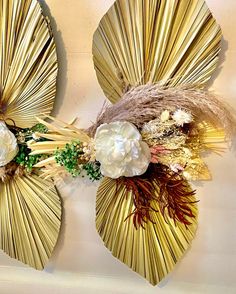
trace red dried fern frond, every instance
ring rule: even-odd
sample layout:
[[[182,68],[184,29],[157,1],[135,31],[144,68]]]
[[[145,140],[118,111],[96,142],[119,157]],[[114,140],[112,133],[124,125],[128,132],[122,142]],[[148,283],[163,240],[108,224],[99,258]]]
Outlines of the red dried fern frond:
[[[157,184],[159,188],[158,195],[159,195],[158,199],[160,210],[164,217],[167,215],[175,221],[178,221],[186,225],[191,225],[190,219],[195,217],[189,204],[193,204],[197,202],[191,200],[195,193],[191,188],[186,179],[180,174],[171,172],[168,167],[161,165],[153,167],[152,176],[153,181]]]
[[[133,222],[136,229],[140,226],[144,228],[144,222],[145,224],[148,220],[149,221],[153,222],[151,216],[151,212],[156,210],[151,206],[151,202],[155,200],[157,201],[157,197],[156,196],[154,192],[153,194],[153,187],[154,189],[152,182],[147,179],[139,177],[135,177],[129,178],[121,177],[123,178],[117,179],[117,189],[123,185],[126,189],[126,197],[129,197],[130,193],[132,194],[134,204],[135,208],[131,215],[127,216],[126,220],[127,219],[132,216],[133,216]]]
[[[149,221],[153,222],[152,217],[152,212],[161,213],[166,220],[167,215],[175,221],[179,221],[187,226],[191,224],[190,219],[195,217],[191,209],[190,204],[197,203],[192,201],[192,197],[195,195],[195,191],[193,191],[187,181],[180,174],[174,173],[166,166],[159,164],[151,164],[148,170],[143,176],[128,178],[123,177],[117,180],[117,190],[121,187],[125,187],[126,197],[130,197],[132,195],[135,208],[131,215],[126,218],[133,217],[133,222],[136,229],[140,227],[145,228],[145,224]],[[151,206],[154,201],[157,201],[161,210],[159,212]]]

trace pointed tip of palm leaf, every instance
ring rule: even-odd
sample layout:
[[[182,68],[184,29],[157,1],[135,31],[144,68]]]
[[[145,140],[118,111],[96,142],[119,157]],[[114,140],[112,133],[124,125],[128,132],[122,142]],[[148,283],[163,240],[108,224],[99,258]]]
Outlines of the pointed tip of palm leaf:
[[[141,227],[135,228],[132,217],[126,217],[131,215],[135,209],[132,193],[127,195],[126,189],[123,185],[117,186],[116,180],[105,178],[100,185],[97,196],[96,213],[96,226],[99,234],[107,248],[111,251],[112,255],[149,281],[152,285],[156,285],[168,275],[174,268],[176,264],[183,256],[191,244],[197,229],[197,209],[194,197],[191,196],[193,201],[190,205],[195,218],[191,218],[191,225],[187,226],[179,222],[175,222],[168,216],[164,217],[160,212],[160,208],[157,201],[153,201],[151,205],[155,209],[152,213],[152,222],[148,221],[145,224],[145,230]]]
[[[4,184],[0,183],[0,229],[1,233],[0,240],[0,248],[11,257],[20,261],[38,270],[42,270],[45,266],[51,256],[58,239],[61,225],[61,219],[62,211],[60,198],[56,190],[51,181],[47,181],[35,175],[31,175],[30,177],[26,176],[22,178],[18,178],[10,181]]]

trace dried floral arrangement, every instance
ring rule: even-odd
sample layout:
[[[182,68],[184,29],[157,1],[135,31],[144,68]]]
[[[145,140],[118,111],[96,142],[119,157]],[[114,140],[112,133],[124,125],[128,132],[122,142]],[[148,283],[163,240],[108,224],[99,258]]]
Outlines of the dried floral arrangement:
[[[93,181],[102,181],[97,193],[96,214],[96,227],[105,245],[117,258],[154,285],[158,283],[171,271],[190,245],[196,232],[198,215],[196,191],[191,188],[190,181],[211,179],[211,174],[202,157],[213,152],[221,154],[235,135],[236,125],[235,117],[224,103],[212,93],[203,89],[216,67],[220,49],[221,31],[204,0],[195,1],[147,0],[117,0],[102,19],[94,36],[93,49],[94,63],[99,82],[106,96],[111,103],[104,106],[93,125],[87,129],[81,129],[49,116],[55,92],[56,62],[55,46],[47,25],[43,27],[44,44],[32,42],[34,49],[39,53],[32,62],[29,73],[21,63],[12,67],[14,71],[10,77],[20,68],[19,74],[25,70],[25,87],[16,79],[11,85],[19,84],[15,91],[3,89],[1,98],[0,147],[0,172],[2,203],[0,212],[2,233],[0,245],[8,254],[38,269],[43,268],[53,249],[59,232],[61,211],[60,200],[54,187],[50,185],[52,179],[55,184],[69,174],[73,177],[86,176]],[[37,16],[46,24],[36,0],[26,3],[37,10]],[[17,0],[19,11],[25,11],[21,0]],[[29,27],[32,37],[38,34]],[[32,13],[31,9],[26,9],[26,15]],[[50,71],[42,75],[41,69]],[[7,97],[7,92],[16,94]]]
[[[74,177],[87,175],[92,181],[102,180],[97,194],[96,213],[96,223],[97,229],[107,248],[119,259],[154,285],[161,281],[173,268],[189,246],[196,232],[198,214],[196,192],[191,188],[190,181],[211,179],[211,174],[203,159],[205,155],[214,152],[221,154],[235,135],[236,125],[235,117],[224,103],[212,93],[203,89],[217,65],[221,36],[221,30],[203,0],[190,2],[186,0],[177,1],[162,0],[117,0],[103,18],[94,36],[93,51],[95,67],[99,82],[105,94],[112,104],[105,105],[92,126],[85,130],[47,116],[51,123],[38,119],[49,131],[45,133],[35,132],[36,139],[27,142],[33,156],[48,156],[34,165],[41,170],[45,179],[54,179],[55,184],[68,174]]]

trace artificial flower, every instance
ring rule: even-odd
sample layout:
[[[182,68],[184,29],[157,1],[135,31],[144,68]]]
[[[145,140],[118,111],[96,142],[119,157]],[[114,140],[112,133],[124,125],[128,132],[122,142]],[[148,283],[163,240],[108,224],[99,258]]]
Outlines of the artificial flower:
[[[177,163],[173,163],[175,164],[170,164],[170,168],[173,172],[178,173],[182,171],[184,171],[184,167]]]
[[[159,118],[161,118],[161,122],[165,122],[169,120],[170,118],[170,112],[167,110],[166,110],[161,113],[161,117]]]
[[[141,175],[145,173],[149,165],[151,158],[151,154],[148,145],[142,141],[141,135],[136,127],[132,124],[128,122],[115,122],[108,124],[104,124],[99,127],[98,128],[95,135],[95,141],[96,159],[100,162],[101,166],[101,173],[105,176],[115,179],[123,176],[127,177],[131,177]]]
[[[6,165],[14,159],[18,152],[18,147],[16,138],[12,132],[7,128],[6,124],[2,121],[0,121],[0,167],[2,167]]]
[[[151,156],[151,162],[154,163],[159,163],[160,159],[159,161],[159,157],[160,155],[160,158],[163,153],[164,155],[169,153],[170,152],[163,147],[164,146],[158,145],[150,148]]]
[[[32,136],[33,140],[37,141],[38,139],[39,141],[40,137],[38,133],[36,132],[32,134]]]
[[[179,110],[176,110],[172,117],[174,121],[175,121],[178,126],[183,126],[184,124],[191,123],[193,120],[193,118],[191,114],[187,112],[183,111],[185,110],[177,109]]]

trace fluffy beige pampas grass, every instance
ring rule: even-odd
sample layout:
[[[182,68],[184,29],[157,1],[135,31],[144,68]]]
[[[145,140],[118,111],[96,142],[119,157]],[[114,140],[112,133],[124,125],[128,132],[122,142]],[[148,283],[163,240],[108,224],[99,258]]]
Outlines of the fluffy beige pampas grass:
[[[167,87],[163,87],[158,84],[149,84],[142,86],[134,87],[124,94],[123,98],[114,105],[105,106],[102,111],[98,116],[96,123],[87,130],[92,137],[99,125],[116,121],[128,121],[136,125],[137,127],[142,128],[143,124],[160,116],[163,110],[168,110],[173,111],[177,109],[182,109],[191,112],[196,123],[205,121],[217,128],[224,129],[227,138],[232,138],[236,132],[236,119],[235,115],[226,104],[221,101],[215,94],[188,86],[182,86],[171,88]]]

